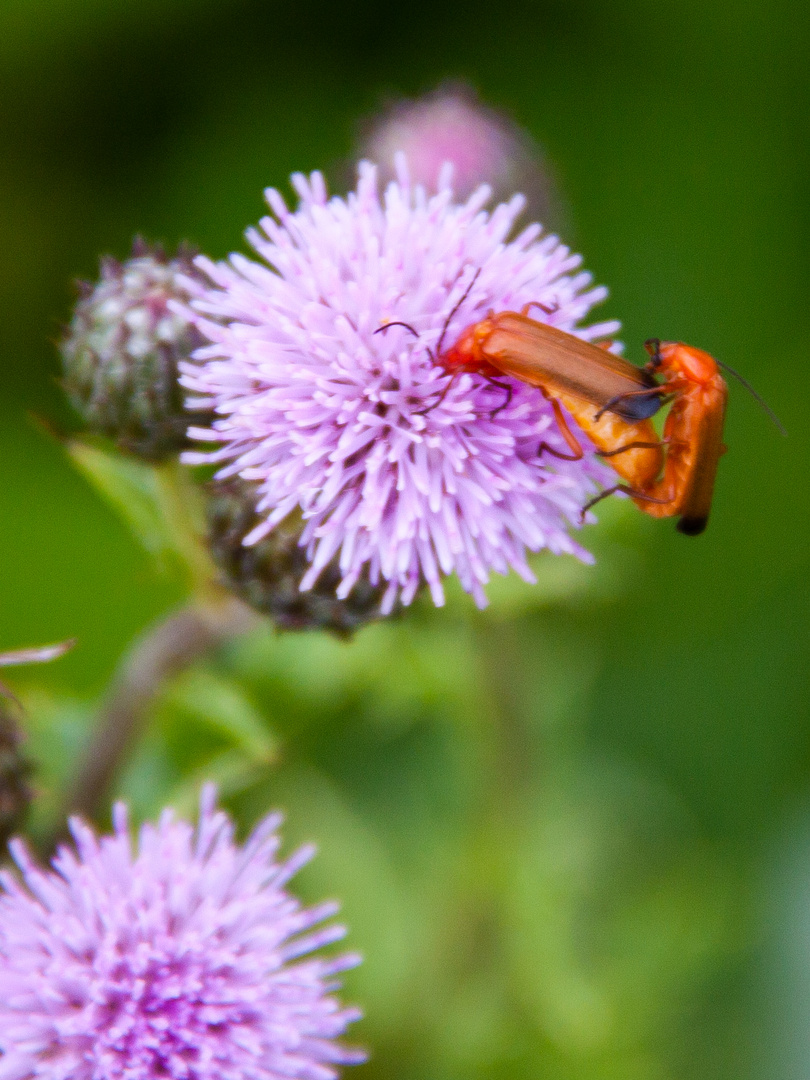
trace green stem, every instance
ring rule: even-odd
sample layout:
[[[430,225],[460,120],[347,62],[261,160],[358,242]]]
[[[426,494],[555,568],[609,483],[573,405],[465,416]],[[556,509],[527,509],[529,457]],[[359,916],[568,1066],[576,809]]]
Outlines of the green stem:
[[[77,770],[75,779],[69,790],[60,820],[59,833],[52,841],[52,845],[63,837],[66,814],[77,813],[92,818],[105,806],[112,786],[144,727],[152,704],[167,681],[229,640],[254,628],[262,620],[240,602],[224,593],[214,605],[195,603],[172,612],[147,629],[130,647],[121,660],[98,714],[94,734]]]

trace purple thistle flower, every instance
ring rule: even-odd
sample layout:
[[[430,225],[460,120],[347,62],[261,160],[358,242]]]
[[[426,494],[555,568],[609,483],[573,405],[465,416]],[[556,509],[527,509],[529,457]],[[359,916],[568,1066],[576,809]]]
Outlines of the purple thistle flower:
[[[455,573],[481,607],[490,570],[506,573],[510,567],[533,582],[525,553],[546,548],[590,558],[568,535],[597,482],[611,475],[591,454],[574,463],[537,455],[542,438],[565,452],[550,406],[539,390],[516,381],[511,401],[478,374],[451,378],[432,355],[443,334],[446,347],[490,311],[519,310],[531,300],[547,306],[549,323],[589,341],[617,330],[614,322],[583,328],[578,323],[607,292],[591,286],[591,275],[577,271],[581,259],[534,223],[509,240],[524,199],[518,195],[487,214],[488,187],[481,187],[463,204],[454,201],[447,170],[434,196],[410,184],[403,157],[399,157],[399,177],[379,200],[375,166],[362,162],[356,193],[329,200],[321,174],[291,178],[301,205],[292,213],[276,190],[266,192],[273,214],[246,235],[269,268],[235,253],[226,264],[197,259],[213,287],[196,286],[192,304],[199,330],[209,341],[183,369],[183,383],[198,396],[189,405],[218,413],[212,428],[191,428],[192,438],[221,444],[219,449],[185,455],[187,463],[228,462],[218,476],[239,475],[256,483],[263,523],[244,539],[256,543],[297,508],[304,518],[300,541],[312,563],[300,586],[307,590],[336,555],[342,575],[337,597],[346,596],[364,573],[372,584],[387,582],[382,611],[409,601],[426,582],[437,605],[443,603],[442,576]],[[380,326],[397,320],[409,324],[381,333]]]
[[[123,804],[114,808],[114,835],[99,839],[77,818],[70,823],[77,850],[61,847],[50,872],[37,867],[20,840],[11,846],[25,883],[4,872],[0,897],[0,1077],[4,1080],[154,1080],[329,1080],[336,1075],[335,1065],[360,1062],[365,1056],[334,1041],[360,1013],[341,1007],[333,996],[335,974],[357,963],[357,957],[299,959],[344,935],[341,926],[317,927],[337,909],[330,902],[306,910],[284,888],[290,878],[313,854],[305,848],[282,864],[277,862],[279,814],[265,818],[242,848],[234,844],[232,822],[215,807],[215,788],[203,788],[197,829],[164,811],[157,825],[143,825],[134,855]]]

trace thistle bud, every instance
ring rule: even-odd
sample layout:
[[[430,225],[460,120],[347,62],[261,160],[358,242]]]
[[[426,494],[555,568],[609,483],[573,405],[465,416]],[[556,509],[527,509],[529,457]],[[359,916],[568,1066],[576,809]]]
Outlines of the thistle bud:
[[[188,357],[203,341],[187,319],[169,306],[172,300],[186,301],[190,295],[180,276],[201,279],[190,252],[182,250],[171,260],[159,249],[136,239],[131,257],[123,263],[109,257],[102,260],[100,281],[94,286],[85,283],[69,329],[61,345],[64,367],[64,386],[71,400],[92,431],[113,438],[120,447],[151,461],[162,461],[187,446],[186,433],[190,420],[184,408],[184,394],[178,382],[178,363]]]
[[[490,184],[495,202],[508,201],[517,190],[525,196],[528,217],[553,227],[560,214],[556,186],[542,151],[530,135],[504,114],[483,104],[473,89],[463,83],[449,82],[418,98],[395,100],[363,125],[358,147],[359,156],[368,158],[378,165],[383,185],[396,178],[395,158],[400,151],[406,157],[411,179],[432,191],[436,189],[442,167],[449,162],[453,167],[452,183],[456,197],[463,202],[482,184]]]
[[[28,783],[32,767],[21,751],[22,736],[13,712],[13,707],[8,700],[0,697],[0,859],[4,855],[7,841],[20,827],[33,794]]]
[[[323,629],[343,637],[383,615],[380,609],[386,583],[372,584],[366,576],[360,578],[344,600],[335,595],[343,577],[336,558],[326,566],[311,589],[300,591],[300,584],[310,567],[310,560],[300,542],[303,522],[299,514],[291,514],[255,545],[245,546],[244,538],[262,521],[256,509],[255,486],[236,477],[211,484],[208,515],[210,548],[223,577],[223,583],[255,609],[271,618],[277,627],[288,630]]]

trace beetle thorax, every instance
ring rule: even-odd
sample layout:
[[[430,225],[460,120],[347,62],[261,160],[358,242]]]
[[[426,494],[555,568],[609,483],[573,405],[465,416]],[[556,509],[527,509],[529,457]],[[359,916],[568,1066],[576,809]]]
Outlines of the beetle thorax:
[[[484,355],[483,344],[493,329],[491,320],[485,319],[466,328],[455,343],[439,357],[440,362],[449,370],[458,370],[479,371],[489,367]]]
[[[670,381],[678,377],[691,384],[705,384],[711,381],[718,373],[717,363],[709,354],[699,349],[680,343],[663,343],[660,352],[662,361],[661,368],[662,373],[666,375]]]

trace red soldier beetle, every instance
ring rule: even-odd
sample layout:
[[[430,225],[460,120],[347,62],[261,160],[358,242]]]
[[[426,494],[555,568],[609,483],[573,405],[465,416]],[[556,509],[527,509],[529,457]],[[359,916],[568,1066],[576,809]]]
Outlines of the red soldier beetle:
[[[487,318],[468,327],[450,350],[442,350],[448,326],[470,294],[480,274],[478,270],[446,318],[435,351],[427,350],[432,361],[449,371],[451,378],[424,414],[439,406],[448,392],[455,375],[463,371],[475,372],[506,394],[506,400],[492,412],[493,416],[511,402],[513,387],[498,377],[508,376],[537,387],[553,407],[557,427],[572,453],[561,453],[542,441],[537,453],[545,452],[564,460],[580,460],[585,452],[569,426],[562,409],[563,405],[604,456],[612,458],[611,465],[618,474],[638,488],[645,486],[658,476],[664,460],[660,440],[648,419],[665,403],[655,379],[646,368],[640,368],[609,352],[609,344],[595,345],[542,322],[531,319],[527,313],[534,305],[550,315],[552,311],[536,301],[525,306],[522,312],[490,313]],[[388,321],[374,332],[378,334],[398,324],[418,338],[418,332],[407,322]]]
[[[627,493],[642,511],[655,518],[679,516],[678,530],[687,535],[699,535],[705,528],[708,520],[719,458],[725,451],[722,435],[727,393],[727,386],[714,359],[702,350],[680,343],[650,339],[645,345],[651,357],[647,370],[663,376],[662,390],[675,397],[664,426],[663,441],[667,448],[663,474],[647,483],[630,487],[620,484],[601,493],[583,508],[583,513],[601,499],[616,491]]]
[[[704,531],[708,520],[719,459],[726,450],[722,440],[724,418],[728,389],[719,369],[723,368],[740,380],[771,417],[782,432],[787,434],[777,418],[742,376],[727,365],[717,361],[704,351],[682,343],[651,339],[644,343],[651,358],[646,368],[650,373],[663,376],[660,386],[663,394],[674,399],[664,425],[663,442],[667,449],[663,474],[647,484],[619,485],[600,494],[583,508],[583,514],[598,501],[617,490],[625,491],[643,512],[655,518],[679,516],[677,530],[686,535],[698,535]],[[616,402],[610,400],[603,408],[615,408]]]
[[[553,407],[558,429],[572,452],[564,455],[543,441],[537,450],[565,460],[579,460],[585,453],[562,411],[563,406],[615,470],[629,485],[619,484],[602,492],[583,507],[583,513],[616,490],[630,495],[641,510],[653,517],[679,516],[678,530],[687,535],[699,535],[707,525],[719,459],[726,450],[721,440],[728,388],[718,369],[722,367],[741,381],[785,434],[777,418],[741,375],[701,350],[681,343],[649,339],[644,345],[652,359],[641,369],[606,350],[528,316],[533,305],[551,314],[542,304],[529,304],[520,312],[490,313],[487,318],[469,326],[451,348],[441,350],[448,325],[471,292],[477,273],[445,322],[436,351],[428,354],[452,376],[428,411],[440,404],[449,390],[454,375],[465,370],[480,375],[508,395],[493,415],[509,404],[513,388],[498,377],[508,376],[537,387]],[[648,420],[670,399],[673,403],[665,423],[661,440]],[[380,327],[378,332],[400,324],[416,335],[410,324],[393,322]]]
[[[450,349],[442,351],[448,324],[470,294],[477,278],[477,273],[445,321],[435,352],[428,350],[432,361],[449,371],[451,378],[425,413],[439,406],[449,390],[454,376],[463,371],[475,372],[506,394],[506,399],[491,415],[508,406],[514,389],[498,377],[508,376],[537,387],[552,406],[557,426],[572,453],[560,453],[543,440],[537,450],[564,460],[579,460],[585,455],[562,410],[563,405],[619,475],[640,490],[658,477],[664,462],[662,444],[649,419],[665,401],[652,374],[609,352],[608,345],[595,345],[528,316],[528,312],[534,305],[551,314],[542,304],[530,303],[520,312],[490,313],[487,318],[469,326]],[[398,324],[418,336],[411,324],[391,320],[374,332],[379,334]]]
[[[476,372],[507,393],[507,405],[513,389],[497,377],[509,376],[536,387],[552,405],[558,428],[572,453],[564,455],[543,441],[537,450],[565,460],[579,460],[585,452],[562,411],[563,406],[619,475],[637,488],[645,487],[659,475],[663,464],[663,449],[649,419],[665,401],[653,375],[606,350],[528,316],[532,304],[520,312],[494,313],[467,328],[452,347],[439,355],[439,362],[452,374],[462,371]]]

